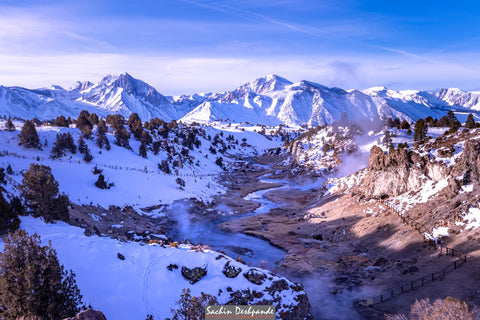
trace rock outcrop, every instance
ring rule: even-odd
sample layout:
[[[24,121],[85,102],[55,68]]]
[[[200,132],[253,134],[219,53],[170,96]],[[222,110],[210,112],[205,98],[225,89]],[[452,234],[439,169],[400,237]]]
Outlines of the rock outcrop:
[[[432,161],[428,155],[422,155],[416,152],[401,148],[393,150],[388,154],[384,153],[382,149],[376,146],[373,146],[370,153],[369,160],[369,169],[362,185],[362,190],[366,197],[396,196],[413,190],[417,190],[426,184],[430,180],[436,182],[448,176],[450,170],[444,163],[440,162]]]
[[[66,320],[106,320],[106,319],[105,315],[101,312],[96,310],[90,309],[88,309],[81,312],[74,317],[63,319]]]

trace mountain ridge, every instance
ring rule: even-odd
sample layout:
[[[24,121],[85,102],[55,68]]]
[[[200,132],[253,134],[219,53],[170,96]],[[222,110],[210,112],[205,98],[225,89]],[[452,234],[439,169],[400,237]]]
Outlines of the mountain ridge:
[[[176,120],[187,122],[208,122],[216,120],[230,120],[236,122],[248,122],[274,125],[283,124],[297,126],[307,124],[311,126],[329,124],[345,117],[354,121],[374,121],[391,117],[412,121],[429,116],[436,118],[443,116],[447,109],[452,108],[461,113],[480,113],[480,91],[464,91],[454,88],[444,88],[435,92],[415,90],[396,91],[383,87],[374,87],[362,90],[353,89],[347,90],[335,87],[331,88],[311,81],[304,80],[294,83],[280,76],[273,74],[258,78],[244,84],[233,90],[220,93],[199,94],[175,96],[164,96],[151,85],[126,73],[118,75],[107,75],[95,84],[89,81],[77,82],[68,90],[56,85],[47,88],[31,89],[15,86],[10,87],[0,86],[0,115],[26,119],[35,117],[43,120],[52,119],[59,115],[75,117],[84,109],[104,117],[109,114],[119,113],[125,117],[136,112],[144,121],[156,117],[169,121]]]

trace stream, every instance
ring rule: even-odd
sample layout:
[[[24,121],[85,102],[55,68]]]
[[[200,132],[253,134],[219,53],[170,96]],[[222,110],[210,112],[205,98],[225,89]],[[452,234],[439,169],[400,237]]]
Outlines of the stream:
[[[242,260],[255,266],[258,266],[269,270],[273,270],[285,256],[285,252],[277,247],[272,246],[269,242],[259,238],[241,233],[233,233],[225,231],[219,228],[219,225],[225,222],[249,216],[266,213],[279,205],[265,198],[264,194],[269,191],[280,188],[285,188],[285,186],[281,186],[253,192],[247,195],[245,199],[257,202],[261,205],[255,210],[251,212],[239,215],[223,216],[212,220],[202,221],[192,221],[189,216],[189,204],[180,202],[175,203],[170,209],[169,216],[175,219],[177,223],[176,227],[168,233],[174,239],[189,240],[193,243],[205,244],[216,250],[223,251],[230,256],[236,258],[240,255]],[[261,182],[278,183],[277,181],[262,179]]]
[[[260,177],[259,182],[281,184],[283,186],[256,191],[248,194],[244,199],[254,201],[261,205],[255,210],[241,215],[223,216],[212,220],[192,221],[189,214],[189,201],[175,203],[170,209],[168,215],[176,220],[177,224],[168,234],[174,239],[189,240],[194,243],[206,244],[213,249],[222,251],[234,258],[240,256],[247,263],[267,269],[271,271],[278,265],[285,256],[285,251],[271,245],[268,241],[241,233],[233,233],[224,231],[218,226],[225,222],[249,216],[264,214],[280,205],[264,198],[264,194],[272,190],[284,188],[306,190],[314,188],[318,189],[328,177],[324,177],[314,181],[296,181],[281,179],[269,179],[270,172]],[[340,319],[344,320],[363,319],[360,315],[350,308],[354,297],[348,292],[336,295],[332,295],[329,291],[331,280],[328,275],[301,278],[286,274],[282,275],[294,281],[302,282],[311,302],[311,312],[315,319]]]

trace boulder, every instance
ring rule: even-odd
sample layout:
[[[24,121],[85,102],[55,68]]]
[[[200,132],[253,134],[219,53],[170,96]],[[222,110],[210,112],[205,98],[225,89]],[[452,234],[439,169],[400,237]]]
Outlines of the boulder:
[[[228,261],[225,265],[223,271],[223,272],[227,278],[235,278],[239,275],[242,270],[241,268],[238,268],[234,266],[230,265],[230,261]]]
[[[182,266],[181,271],[182,275],[185,279],[189,281],[190,284],[193,284],[197,282],[203,277],[207,274],[207,266],[201,267],[196,267],[192,269],[188,268],[189,267]]]
[[[74,317],[63,319],[66,320],[106,320],[106,319],[105,315],[101,312],[96,310],[91,309],[87,309],[79,313]]]
[[[250,269],[248,272],[244,273],[245,278],[249,281],[255,284],[260,285],[263,283],[267,276],[262,272],[256,269]]]

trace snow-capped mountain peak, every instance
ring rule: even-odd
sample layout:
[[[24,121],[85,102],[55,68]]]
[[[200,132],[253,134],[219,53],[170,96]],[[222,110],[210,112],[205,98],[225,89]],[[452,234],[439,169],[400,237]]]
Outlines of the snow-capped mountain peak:
[[[136,112],[144,121],[156,117],[166,120],[197,121],[207,122],[217,119],[266,124],[285,124],[298,126],[303,124],[316,125],[330,124],[341,119],[345,114],[349,119],[364,120],[376,120],[391,117],[412,121],[429,116],[436,118],[442,117],[449,106],[467,112],[480,112],[480,92],[466,92],[459,89],[442,89],[436,92],[409,90],[397,91],[382,87],[375,87],[363,90],[346,90],[339,88],[330,88],[317,83],[305,80],[294,83],[280,76],[273,74],[258,78],[228,92],[165,97],[149,84],[126,73],[118,75],[108,75],[95,84],[89,81],[78,82],[68,91],[58,86],[33,90],[17,87],[0,87],[0,115],[27,118],[51,119],[59,115],[77,117],[82,108],[104,117],[109,114],[118,113],[126,117]]]

